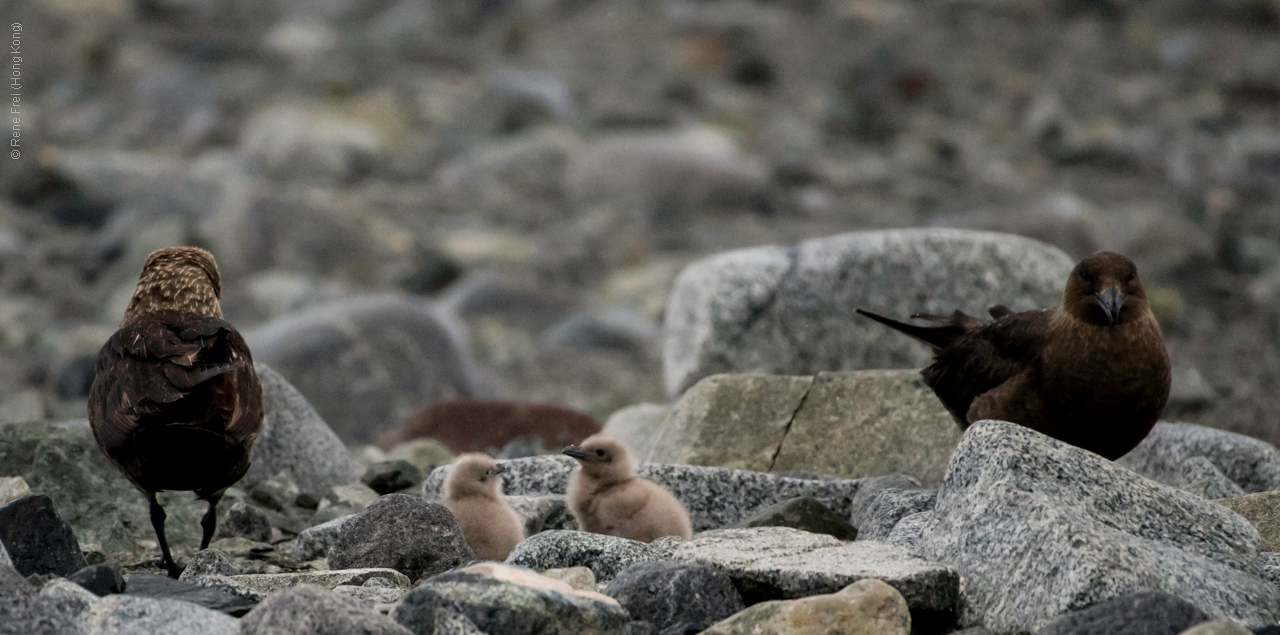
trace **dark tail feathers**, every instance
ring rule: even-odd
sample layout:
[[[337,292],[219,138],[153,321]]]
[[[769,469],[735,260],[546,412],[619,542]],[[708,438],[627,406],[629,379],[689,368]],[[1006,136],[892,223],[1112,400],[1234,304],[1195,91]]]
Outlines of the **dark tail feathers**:
[[[905,323],[882,315],[856,308],[856,312],[860,314],[939,349],[944,348],[963,335],[986,323],[983,321],[957,310],[950,316],[944,316],[925,314],[913,314],[911,318],[924,319],[942,324],[935,326],[921,326]]]

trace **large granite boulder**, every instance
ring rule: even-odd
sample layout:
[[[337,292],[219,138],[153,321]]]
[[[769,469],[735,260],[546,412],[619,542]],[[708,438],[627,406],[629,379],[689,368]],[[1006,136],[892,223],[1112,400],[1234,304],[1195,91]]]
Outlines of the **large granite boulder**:
[[[475,396],[480,392],[472,375],[471,364],[445,318],[426,301],[395,295],[375,295],[350,298],[284,316],[245,333],[256,361],[270,365],[293,384],[345,443],[373,443],[381,431],[391,428],[419,408],[444,399]]]
[[[1280,489],[1280,450],[1266,442],[1244,435],[1193,424],[1158,422],[1141,443],[1117,462],[1150,479],[1201,495],[1212,492],[1221,492],[1228,496]]]
[[[271,594],[240,620],[242,635],[345,635],[349,633],[360,633],[366,635],[409,635],[409,631],[389,618],[365,607],[356,601],[314,586],[304,585],[290,588]]]
[[[518,543],[506,559],[506,563],[537,570],[558,569],[580,566],[590,568],[596,580],[604,582],[611,580],[621,571],[639,562],[665,560],[669,554],[659,546],[614,536],[569,530],[550,530],[533,535]]]
[[[263,426],[250,452],[250,467],[243,480],[249,482],[263,481],[284,471],[290,474],[301,492],[319,496],[335,486],[358,482],[363,469],[351,456],[342,442],[311,405],[286,379],[266,364],[256,362],[255,367],[262,386],[264,414]]]
[[[809,240],[790,247],[767,246],[721,253],[690,264],[677,278],[667,308],[665,327],[664,380],[668,396],[675,397],[704,377],[718,373],[749,372],[807,376],[822,370],[851,370],[871,368],[918,368],[930,363],[929,349],[904,335],[854,314],[854,307],[902,317],[918,312],[947,314],[956,309],[981,317],[991,305],[1003,304],[1017,310],[1056,306],[1073,263],[1069,255],[1047,244],[1014,235],[946,229],[909,229],[852,233]]]
[[[1183,598],[1211,616],[1227,617],[1258,626],[1280,618],[1280,604],[1275,587],[1262,578],[1258,558],[1259,533],[1242,517],[1197,496],[1149,480],[1100,457],[1012,423],[985,420],[969,428],[956,450],[932,511],[926,513],[916,550],[921,556],[954,565],[965,580],[962,624],[982,624],[994,631],[1033,630],[1044,626],[1059,615],[1137,591],[1159,591]]]
[[[647,463],[639,466],[636,473],[668,488],[687,508],[695,531],[722,527],[746,518],[755,510],[803,496],[811,497],[843,517],[849,517],[854,499],[863,485],[872,479],[798,478],[725,468]],[[569,476],[577,463],[566,456],[541,456],[497,462],[505,468],[505,493],[510,496],[533,496],[565,493]],[[440,500],[446,468],[435,469],[423,484],[423,496],[429,500]]]
[[[929,485],[940,481],[949,457],[961,433],[954,420],[915,370],[875,370],[844,372],[821,372],[814,376],[731,374],[708,376],[686,391],[641,447],[648,451],[636,454],[641,461],[728,467],[764,472],[801,471],[855,478],[904,472]]]
[[[616,576],[603,592],[616,599],[635,619],[647,621],[661,631],[678,626],[688,630],[700,631],[746,607],[728,575],[718,569],[706,565],[666,562],[641,562],[629,567]]]
[[[329,564],[332,569],[364,568],[392,568],[414,580],[452,569],[475,558],[454,515],[443,505],[405,494],[391,494],[381,498],[364,510],[341,523],[338,528],[336,538],[328,554]]]

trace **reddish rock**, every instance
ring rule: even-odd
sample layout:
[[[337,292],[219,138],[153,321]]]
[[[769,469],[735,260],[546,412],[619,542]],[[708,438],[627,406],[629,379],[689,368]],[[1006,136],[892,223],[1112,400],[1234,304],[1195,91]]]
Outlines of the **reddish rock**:
[[[589,415],[558,405],[505,401],[455,400],[437,403],[418,412],[381,436],[380,443],[384,449],[389,449],[399,443],[421,437],[432,437],[444,444],[454,453],[483,452],[491,448],[501,448],[511,441],[522,437],[541,439],[545,448],[556,449],[579,442],[601,430],[600,424]]]

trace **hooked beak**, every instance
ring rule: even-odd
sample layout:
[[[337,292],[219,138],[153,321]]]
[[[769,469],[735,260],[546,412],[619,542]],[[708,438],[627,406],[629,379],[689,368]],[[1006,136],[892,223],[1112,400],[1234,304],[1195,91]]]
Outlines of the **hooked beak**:
[[[586,451],[579,446],[573,445],[565,447],[562,453],[564,454],[578,460],[583,460],[588,456]]]
[[[1101,292],[1095,294],[1096,301],[1108,318],[1110,325],[1115,326],[1119,320],[1124,298],[1124,294],[1119,291],[1116,287],[1112,286],[1105,289]]]

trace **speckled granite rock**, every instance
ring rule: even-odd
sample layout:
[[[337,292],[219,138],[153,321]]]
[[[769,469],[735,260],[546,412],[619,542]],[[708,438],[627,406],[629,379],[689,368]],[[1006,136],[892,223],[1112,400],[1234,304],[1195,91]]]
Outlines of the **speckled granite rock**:
[[[900,594],[890,586],[877,580],[868,579],[859,581],[834,594],[817,595],[790,601],[770,601],[757,604],[716,624],[704,632],[705,635],[755,635],[765,633],[780,635],[820,635],[830,633],[839,633],[845,635],[906,635],[912,631],[913,622],[906,603]]]
[[[711,566],[695,564],[667,562],[642,562],[631,566],[619,573],[603,592],[618,600],[634,619],[647,621],[660,631],[678,625],[687,631],[692,630],[700,631],[745,608],[742,598],[727,574]]]
[[[35,588],[31,586],[21,574],[20,574],[8,563],[0,562],[0,598],[12,596],[24,595],[28,595],[36,592]]]
[[[347,519],[354,518],[354,514],[336,518],[303,530],[294,541],[294,553],[299,560],[306,561],[326,557],[328,551],[336,542],[340,528]]]
[[[867,368],[919,368],[931,361],[928,349],[903,335],[854,314],[850,307],[861,307],[890,315],[905,316],[915,313],[948,313],[956,308],[981,316],[990,305],[1005,304],[1016,310],[1054,306],[1060,302],[1062,287],[1074,263],[1068,255],[1049,245],[1013,235],[943,229],[910,229],[852,233],[814,239],[789,247],[759,247],[718,254],[690,264],[676,280],[668,305],[665,323],[664,380],[668,396],[676,397],[703,377],[726,372],[758,372],[788,375],[810,375],[822,370],[853,370]]]
[[[210,548],[198,552],[185,567],[179,579],[185,581],[198,576],[215,575],[229,576],[241,574],[240,570],[227,554],[217,549]]]
[[[271,594],[241,620],[241,632],[245,635],[345,635],[349,633],[360,633],[364,635],[409,635],[409,631],[389,618],[348,597],[309,586],[298,586]]]
[[[86,633],[108,633],[122,635],[151,635],[161,632],[174,635],[239,635],[240,623],[228,615],[187,602],[178,600],[127,595],[111,595],[100,599],[87,608],[79,617],[80,624]]]
[[[914,514],[932,509],[936,501],[937,490],[912,490],[888,489],[881,492],[866,510],[862,523],[859,527],[859,538],[869,540],[884,540],[888,538],[900,520]]]
[[[360,585],[338,585],[331,590],[335,593],[351,598],[376,611],[387,615],[408,591],[392,585],[382,586],[369,584],[372,580]]]
[[[852,497],[849,521],[857,528],[865,519],[865,514],[879,493],[887,489],[915,490],[921,488],[921,483],[913,477],[896,473],[882,476],[863,479],[857,493]]]
[[[227,511],[219,521],[217,537],[221,538],[230,537],[241,537],[259,542],[269,542],[271,535],[271,524],[264,512],[255,507],[243,502],[235,502]]]
[[[984,420],[969,428],[957,449],[916,552],[956,567],[966,580],[963,624],[981,623],[994,631],[1041,628],[1059,615],[1135,591],[1160,591],[1181,597],[1212,616],[1226,616],[1256,625],[1275,620],[1280,614],[1275,587],[1261,578],[1257,558],[1258,532],[1243,518],[1202,498],[1145,479],[1098,456],[1011,423]]]
[[[518,543],[507,558],[506,563],[536,570],[582,566],[589,567],[599,582],[607,582],[624,569],[639,562],[665,559],[667,554],[659,547],[641,542],[617,537],[571,530],[552,530],[533,535]]]
[[[1211,500],[1243,495],[1244,491],[1241,487],[1224,474],[1210,459],[1202,456],[1193,456],[1183,461],[1173,483],[1169,483],[1183,490]]]
[[[1174,596],[1157,592],[1146,591],[1124,595],[1102,602],[1085,609],[1064,615],[1037,631],[1037,635],[1138,635],[1166,633],[1172,635],[1179,633],[1190,627],[1211,620],[1210,616],[1186,601]]]
[[[1219,471],[1247,493],[1280,489],[1280,450],[1266,442],[1243,435],[1192,424],[1159,422],[1152,430],[1144,441],[1117,462],[1146,477],[1165,484],[1181,488],[1190,481],[1192,493],[1202,494],[1194,484],[1198,479],[1195,474],[1204,472],[1203,462],[1197,459],[1206,459]]]
[[[360,585],[371,579],[380,578],[402,588],[409,588],[412,580],[397,570],[386,568],[358,568],[321,571],[308,571],[289,573],[263,574],[249,574],[229,576],[233,580],[261,593],[268,594],[284,589],[302,585],[318,586],[330,589],[340,585]]]
[[[0,635],[80,635],[86,633],[79,625],[77,618],[91,606],[92,602],[87,602],[83,595],[56,593],[45,594],[41,592],[6,596],[0,594]]]
[[[250,467],[243,480],[249,483],[269,478],[282,471],[288,472],[302,492],[318,496],[335,486],[359,482],[362,468],[350,455],[346,447],[302,394],[275,370],[263,363],[256,363],[255,367],[262,386],[264,415],[262,428],[251,450]]]
[[[449,510],[442,505],[403,494],[391,494],[383,497],[363,511],[341,524],[336,541],[328,553],[329,564],[333,569],[382,567],[396,569],[413,580],[451,569],[475,558],[463,535],[457,520]]]
[[[558,589],[519,583],[473,571],[461,570],[437,575],[427,579],[406,595],[390,616],[418,635],[432,634],[441,612],[454,612],[464,616],[483,632],[511,635],[592,635],[627,634],[633,632],[629,614],[611,598],[574,591],[564,584]]]
[[[733,469],[661,464],[641,464],[636,473],[668,488],[687,507],[695,531],[717,528],[740,520],[756,509],[803,496],[813,498],[842,516],[849,515],[853,499],[864,481],[845,479],[802,479]],[[506,494],[510,496],[554,494],[564,494],[569,476],[577,462],[565,456],[542,456],[498,462],[509,470],[504,474]],[[423,484],[423,497],[429,500],[439,500],[445,471],[439,467]]]
[[[717,529],[695,535],[693,540],[676,545],[671,558],[677,561],[710,564],[730,574],[747,603],[773,599],[789,599],[836,592],[858,580],[869,578],[882,580],[902,593],[913,611],[947,612],[956,608],[959,582],[955,570],[941,564],[920,559],[903,548],[874,541],[841,542],[831,537],[786,528]]]

